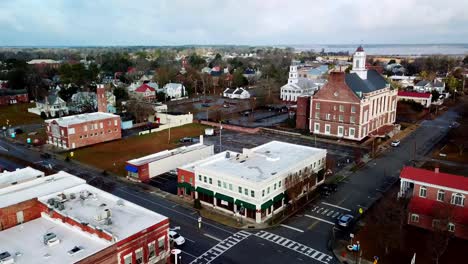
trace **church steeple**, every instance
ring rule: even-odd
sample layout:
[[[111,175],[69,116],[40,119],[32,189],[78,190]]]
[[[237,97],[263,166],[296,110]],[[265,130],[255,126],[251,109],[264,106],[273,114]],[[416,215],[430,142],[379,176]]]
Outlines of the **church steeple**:
[[[356,51],[353,55],[353,64],[351,73],[355,73],[358,74],[361,79],[367,79],[367,70],[365,65],[366,63],[366,54],[362,46],[359,46],[356,50]]]

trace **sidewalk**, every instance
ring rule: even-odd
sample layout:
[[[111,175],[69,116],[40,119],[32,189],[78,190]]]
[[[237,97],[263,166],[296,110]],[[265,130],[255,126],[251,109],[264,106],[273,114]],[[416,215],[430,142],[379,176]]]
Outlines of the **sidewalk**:
[[[349,245],[349,241],[341,240],[339,240],[335,243],[338,244],[334,247],[333,252],[335,256],[341,263],[356,264],[371,264],[374,262],[365,259],[359,258],[359,253],[363,254],[361,250],[361,252],[352,252],[347,249],[346,246]]]

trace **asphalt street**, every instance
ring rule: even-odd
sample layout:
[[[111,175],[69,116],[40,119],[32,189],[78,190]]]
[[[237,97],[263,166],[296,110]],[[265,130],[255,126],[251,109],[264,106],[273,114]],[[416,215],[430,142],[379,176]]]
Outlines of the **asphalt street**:
[[[241,231],[204,219],[201,230],[197,227],[198,214],[195,210],[181,206],[166,199],[164,194],[145,192],[129,184],[101,174],[99,170],[77,164],[55,159],[43,160],[37,150],[9,142],[2,138],[0,142],[0,152],[21,158],[34,163],[49,165],[56,169],[62,169],[93,182],[99,179],[102,183],[101,188],[122,198],[169,217],[172,227],[180,227],[179,233],[187,239],[186,243],[180,247],[182,251],[182,263],[338,263],[326,246],[338,216],[345,213],[356,215],[359,208],[367,208],[398,178],[400,169],[411,160],[423,158],[447,132],[451,123],[456,119],[456,113],[449,111],[435,120],[422,122],[421,126],[409,137],[403,140],[400,146],[389,150],[379,157],[371,161],[362,169],[350,176],[345,183],[341,184],[338,191],[329,197],[319,199],[312,204],[301,214],[287,220],[280,226],[266,230],[249,230]],[[238,152],[241,147],[250,147],[264,143],[272,138],[253,139],[246,135],[247,139],[239,139],[234,136],[226,138]],[[343,159],[350,158],[353,150],[337,145],[329,148],[329,153]],[[295,141],[279,135],[277,140]],[[216,142],[217,136],[207,140]],[[321,143],[317,142],[317,147],[321,147]]]

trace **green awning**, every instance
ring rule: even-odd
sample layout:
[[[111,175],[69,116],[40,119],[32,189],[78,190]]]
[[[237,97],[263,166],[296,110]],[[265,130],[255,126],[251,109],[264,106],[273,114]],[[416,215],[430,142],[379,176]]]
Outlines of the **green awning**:
[[[273,201],[271,200],[269,200],[267,201],[261,205],[261,209],[264,210],[271,207],[273,205]]]
[[[254,204],[248,203],[244,201],[237,199],[236,198],[235,204],[239,206],[241,206],[247,209],[254,210],[256,210],[256,206]]]
[[[226,201],[232,203],[234,203],[234,198],[231,197],[220,193],[216,193],[215,196],[215,198]]]
[[[178,182],[177,185],[177,187],[182,188],[184,188],[191,191],[194,191],[195,189],[190,183],[186,182]]]
[[[282,200],[284,197],[284,193],[281,193],[279,194],[273,198],[273,202],[275,203]]]
[[[196,190],[198,192],[203,193],[210,196],[214,196],[214,192],[210,190],[200,187],[197,187]]]

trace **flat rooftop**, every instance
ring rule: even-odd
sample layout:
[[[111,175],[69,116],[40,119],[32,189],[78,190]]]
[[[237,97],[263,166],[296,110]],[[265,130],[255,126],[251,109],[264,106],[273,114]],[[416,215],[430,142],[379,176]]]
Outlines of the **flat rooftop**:
[[[26,167],[21,169],[17,169],[14,171],[7,171],[0,173],[0,188],[11,185],[17,183],[42,177],[46,176],[45,175],[44,172],[34,169],[30,167]]]
[[[45,122],[49,123],[55,121],[60,125],[63,126],[68,126],[76,124],[78,124],[91,121],[96,121],[119,117],[119,116],[114,114],[101,112],[95,112],[93,113],[88,113],[69,116],[52,119],[45,120]]]
[[[126,162],[128,163],[137,166],[138,166],[156,161],[173,156],[179,154],[190,152],[196,150],[202,149],[211,146],[205,145],[202,143],[197,143],[192,145],[186,146],[184,146],[170,150],[166,150],[135,159],[133,159]]]
[[[36,198],[66,189],[75,186],[86,183],[86,181],[77,177],[62,171],[57,173],[49,176],[39,178],[21,183],[22,184],[11,185],[7,187],[0,189],[0,208],[6,207],[12,205],[25,201]]]
[[[48,204],[49,199],[55,198],[63,201],[64,208],[56,210],[57,213],[71,218],[78,222],[85,223],[94,228],[99,228],[113,237],[115,241],[119,241],[128,237],[155,224],[167,219],[167,217],[154,212],[132,203],[121,199],[118,197],[87,184],[84,184],[53,193],[39,198],[42,203]],[[111,223],[106,223],[105,218],[108,211],[110,214]]]
[[[15,260],[16,264],[46,263],[53,264],[57,264],[74,263],[103,249],[111,245],[112,243],[96,237],[76,229],[59,221],[53,220],[46,216],[39,218],[11,228],[4,230],[0,232],[0,253],[7,251]],[[43,244],[43,236],[52,231],[59,239],[61,243],[51,246]],[[82,248],[82,250],[72,255],[67,252],[77,246]]]
[[[272,141],[252,149],[244,149],[242,154],[230,151],[223,152],[223,155],[217,155],[213,157],[205,159],[203,163],[196,165],[196,169],[204,172],[208,171],[215,174],[222,174],[234,177],[238,177],[250,181],[257,182],[261,182],[289,170],[289,168],[293,167],[305,160],[314,156],[319,158],[326,156],[326,150],[322,149],[293,144],[277,141]],[[226,152],[229,152],[229,157],[227,157]]]

